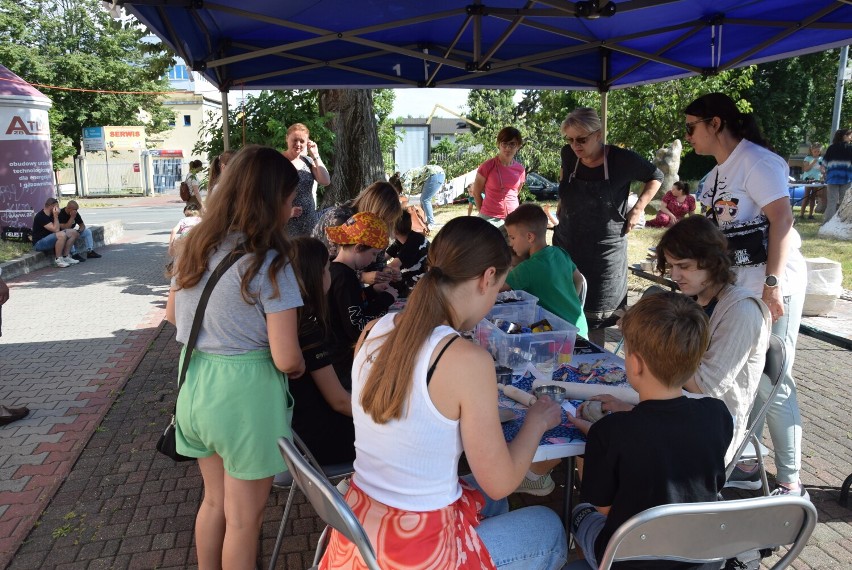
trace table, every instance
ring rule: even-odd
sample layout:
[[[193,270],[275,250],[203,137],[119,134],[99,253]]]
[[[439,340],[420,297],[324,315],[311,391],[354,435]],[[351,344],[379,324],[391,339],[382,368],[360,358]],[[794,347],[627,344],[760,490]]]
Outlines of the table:
[[[788,192],[790,196],[791,207],[801,203],[809,194],[809,190],[816,192],[816,190],[811,190],[825,187],[825,182],[790,182],[788,185]],[[797,188],[803,188],[804,190],[803,194],[797,199],[795,189]]]
[[[670,288],[672,292],[679,290],[678,284],[666,276],[662,276],[656,273],[646,271],[641,269],[641,265],[637,263],[629,266],[629,269],[632,274],[636,276]]]
[[[567,420],[567,415],[563,409],[562,416],[562,424],[548,431],[543,435],[533,459],[534,462],[562,458],[566,473],[566,482],[563,503],[563,524],[568,530],[572,505],[572,499],[574,484],[575,457],[584,453],[586,440],[582,433]],[[624,369],[623,359],[597,346],[590,343],[590,348],[582,350],[582,354],[575,353],[571,363],[561,366],[554,371],[551,379],[572,382],[583,382],[572,367],[582,362],[589,362],[602,358],[606,358],[608,367]],[[516,419],[502,424],[505,439],[508,443],[516,436],[525,418],[527,408],[520,404],[506,397],[501,392],[498,402],[499,407],[513,410],[516,415]],[[530,393],[535,377],[531,371],[525,374],[513,376],[513,385]],[[572,401],[573,405],[578,406],[581,401]],[[592,379],[592,384],[601,382]],[[627,385],[626,381],[620,385]]]

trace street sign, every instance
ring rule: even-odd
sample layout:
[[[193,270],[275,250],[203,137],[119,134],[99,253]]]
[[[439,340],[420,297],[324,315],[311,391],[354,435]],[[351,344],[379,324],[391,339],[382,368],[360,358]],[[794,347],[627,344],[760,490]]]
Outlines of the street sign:
[[[103,127],[84,127],[82,139],[83,141],[83,150],[87,152],[98,151],[105,151],[105,139]]]

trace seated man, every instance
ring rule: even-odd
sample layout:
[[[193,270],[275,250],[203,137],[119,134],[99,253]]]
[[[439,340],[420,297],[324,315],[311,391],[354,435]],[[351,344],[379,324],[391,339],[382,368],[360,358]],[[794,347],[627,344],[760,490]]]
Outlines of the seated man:
[[[64,268],[80,262],[70,256],[71,249],[79,235],[75,229],[61,229],[59,219],[59,201],[52,197],[46,200],[43,210],[37,212],[34,217],[32,233],[33,246],[35,250],[45,252],[53,251],[55,256],[54,263],[56,267]]]
[[[86,259],[94,259],[103,257],[93,250],[93,238],[91,229],[86,226],[81,216],[78,212],[79,208],[77,201],[71,200],[59,211],[59,221],[61,229],[72,229],[76,228],[86,247],[86,256],[81,256],[78,252],[76,246],[72,247],[73,259],[79,261],[86,261]]]
[[[695,373],[709,342],[708,320],[701,307],[687,296],[669,291],[642,299],[627,311],[621,322],[626,347],[625,364],[629,383],[639,394],[639,403],[633,410],[606,415],[593,424],[569,415],[569,420],[587,435],[581,495],[582,502],[572,512],[571,530],[584,554],[587,566],[596,569],[613,533],[631,517],[651,507],[667,504],[715,501],[725,481],[725,454],[733,435],[733,420],[723,401],[714,398],[688,398],[682,395],[682,388]],[[647,563],[649,568],[699,568],[704,565],[656,561]]]

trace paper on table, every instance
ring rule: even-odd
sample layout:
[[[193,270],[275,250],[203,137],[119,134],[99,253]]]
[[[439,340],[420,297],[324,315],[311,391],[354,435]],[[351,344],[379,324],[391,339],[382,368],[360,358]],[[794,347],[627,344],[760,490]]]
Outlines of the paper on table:
[[[577,417],[577,408],[568,400],[564,400],[562,403],[562,407],[566,412],[572,416]]]

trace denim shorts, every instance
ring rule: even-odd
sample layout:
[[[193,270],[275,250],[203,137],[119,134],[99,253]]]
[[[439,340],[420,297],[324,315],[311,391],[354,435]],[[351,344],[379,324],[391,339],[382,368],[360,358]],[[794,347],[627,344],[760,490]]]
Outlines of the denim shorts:
[[[32,246],[37,251],[46,252],[55,250],[53,249],[57,241],[57,237],[55,233],[50,233],[50,234],[41,239]]]

